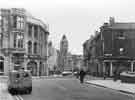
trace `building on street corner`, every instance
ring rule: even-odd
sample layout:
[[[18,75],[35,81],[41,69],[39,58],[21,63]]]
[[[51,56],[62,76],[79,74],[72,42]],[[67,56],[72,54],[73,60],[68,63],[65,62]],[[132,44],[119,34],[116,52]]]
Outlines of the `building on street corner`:
[[[46,74],[47,64],[47,57],[48,39],[49,33],[47,25],[42,21],[34,17],[24,9],[20,8],[13,8],[9,9],[1,9],[0,12],[0,72],[5,75],[7,75],[10,70],[16,69],[16,70],[20,68],[20,67],[24,67],[26,69],[31,70],[32,75],[36,76],[39,75],[44,75]]]
[[[103,73],[107,73],[108,76],[113,76],[115,70],[116,71],[119,73],[123,71],[135,71],[135,49],[135,23],[133,22],[115,22],[115,19],[112,17],[110,17],[109,23],[105,23],[100,27],[100,31],[94,33],[96,34],[89,39],[83,44],[84,60],[85,66],[87,66],[89,70],[92,74],[99,75],[103,75]]]

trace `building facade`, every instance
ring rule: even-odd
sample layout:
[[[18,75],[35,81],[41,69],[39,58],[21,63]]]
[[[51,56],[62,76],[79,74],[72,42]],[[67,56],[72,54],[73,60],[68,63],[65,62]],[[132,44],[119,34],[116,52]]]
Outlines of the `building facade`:
[[[73,56],[72,54],[73,67],[74,72],[75,71],[79,71],[80,69],[84,67],[83,58],[83,56],[82,55],[78,55],[74,54]]]
[[[60,42],[60,47],[59,60],[59,64],[61,71],[61,72],[65,70],[63,69],[67,69],[65,68],[68,67],[67,65],[67,61],[68,47],[68,41],[66,36],[64,34]]]
[[[31,70],[32,75],[36,76],[39,75],[44,75],[46,74],[47,64],[47,51],[48,45],[47,47],[48,42],[48,38],[49,34],[47,25],[40,20],[35,18],[24,9],[10,8],[12,9],[1,9],[0,12],[0,70],[3,74],[7,75],[9,71],[14,69],[18,70],[20,67],[24,67],[26,69]]]
[[[48,44],[48,65],[49,71],[49,75],[54,74],[55,70],[56,72],[58,68],[56,67],[58,67],[57,64],[57,60],[58,56],[57,49],[53,47],[52,41],[51,43],[50,41]]]
[[[88,61],[89,63],[92,62],[94,63],[96,67],[94,67],[97,74],[106,73],[107,73],[108,76],[113,76],[114,71],[116,71],[119,73],[125,70],[128,71],[135,71],[135,50],[135,23],[127,23],[115,22],[115,19],[111,17],[109,21],[109,23],[105,23],[100,27],[100,31],[98,35],[94,35],[96,36],[91,40],[88,40],[91,42],[87,43],[89,42],[84,43],[84,51],[86,52],[86,47],[88,47],[88,51],[89,57],[86,53],[84,55],[86,59],[86,54],[88,57]],[[94,54],[95,58],[93,59],[92,54]],[[88,66],[90,69],[91,71],[91,66]],[[94,53],[90,53],[92,52],[92,49]],[[92,61],[92,59],[95,60],[96,61]],[[91,41],[95,41],[94,43]],[[93,50],[94,49],[96,50]]]

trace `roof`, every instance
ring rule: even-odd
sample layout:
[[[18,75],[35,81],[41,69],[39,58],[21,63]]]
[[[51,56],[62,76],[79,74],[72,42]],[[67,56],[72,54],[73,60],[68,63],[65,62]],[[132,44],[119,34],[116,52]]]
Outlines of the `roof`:
[[[43,29],[47,30],[47,25],[45,24],[40,20],[33,17],[28,16],[27,18],[27,22],[31,22],[30,23],[38,25],[42,27]]]
[[[111,25],[108,26],[108,28],[115,29],[135,29],[135,23],[129,23],[131,22],[127,23],[115,23]]]

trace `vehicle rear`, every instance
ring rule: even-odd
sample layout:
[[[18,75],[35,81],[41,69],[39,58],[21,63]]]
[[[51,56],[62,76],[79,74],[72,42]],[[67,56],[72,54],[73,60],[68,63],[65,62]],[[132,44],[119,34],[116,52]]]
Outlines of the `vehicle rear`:
[[[24,88],[24,89],[27,93],[31,93],[32,91],[32,77],[30,71],[24,71],[22,75],[22,88]]]
[[[26,71],[14,71],[13,73],[13,71],[9,73],[8,88],[9,92],[13,94],[20,93],[25,93],[23,92],[31,93],[32,89],[32,80],[30,72]]]

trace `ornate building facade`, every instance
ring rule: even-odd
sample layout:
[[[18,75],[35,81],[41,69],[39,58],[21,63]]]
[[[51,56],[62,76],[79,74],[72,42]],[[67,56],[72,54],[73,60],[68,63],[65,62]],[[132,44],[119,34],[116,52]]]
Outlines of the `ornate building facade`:
[[[23,68],[31,70],[32,75],[36,76],[39,75],[44,75],[46,74],[47,64],[47,51],[48,45],[47,47],[48,42],[48,38],[49,34],[47,25],[40,20],[35,18],[24,9],[21,9],[13,8],[11,9],[1,9],[0,12],[0,72],[6,75],[9,73],[7,72],[14,69],[18,69],[21,67],[25,67]]]

